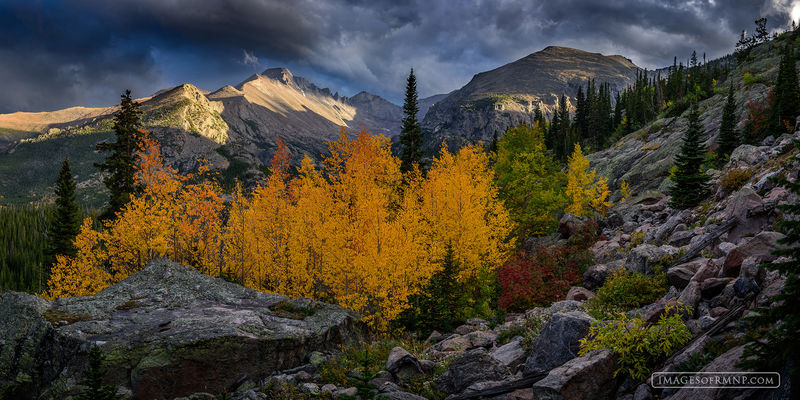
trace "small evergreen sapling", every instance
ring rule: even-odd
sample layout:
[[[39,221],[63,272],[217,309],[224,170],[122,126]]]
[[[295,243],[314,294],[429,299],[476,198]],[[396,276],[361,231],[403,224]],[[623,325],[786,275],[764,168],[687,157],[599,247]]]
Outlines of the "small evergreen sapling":
[[[117,400],[117,391],[115,387],[103,384],[103,378],[105,375],[105,370],[102,365],[104,360],[104,355],[102,350],[98,347],[94,345],[89,352],[89,367],[87,371],[86,369],[84,383],[88,387],[83,393],[75,397],[75,400]]]

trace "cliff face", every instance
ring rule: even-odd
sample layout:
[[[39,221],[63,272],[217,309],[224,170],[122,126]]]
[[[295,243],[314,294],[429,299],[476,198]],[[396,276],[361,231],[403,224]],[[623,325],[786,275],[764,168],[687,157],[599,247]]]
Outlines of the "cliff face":
[[[613,91],[620,91],[633,82],[638,67],[622,56],[607,56],[575,49],[551,46],[523,58],[490,71],[479,73],[465,86],[455,91],[431,107],[424,119],[423,126],[429,133],[428,145],[437,147],[443,139],[453,146],[480,141],[488,142],[495,131],[501,133],[508,127],[523,122],[531,122],[536,104],[549,117],[557,106],[562,94],[567,95],[568,107],[572,106],[578,87],[585,86],[589,79],[594,79],[598,83],[608,83]]]

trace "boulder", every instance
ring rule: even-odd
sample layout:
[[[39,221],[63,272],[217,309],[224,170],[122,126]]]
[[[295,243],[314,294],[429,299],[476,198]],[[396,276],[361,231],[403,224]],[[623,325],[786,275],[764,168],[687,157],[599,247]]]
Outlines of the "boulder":
[[[391,350],[386,362],[386,370],[397,380],[402,382],[407,381],[411,378],[417,376],[422,375],[423,371],[417,358],[401,347],[397,346]]]
[[[437,351],[446,352],[461,351],[465,351],[471,347],[471,341],[465,337],[457,334],[456,334],[438,343],[434,347]]]
[[[583,303],[577,301],[571,300],[564,300],[552,303],[548,310],[549,314],[552,314],[560,312],[563,313],[574,311],[583,311]]]
[[[776,242],[786,236],[781,233],[769,231],[763,231],[751,238],[744,239],[733,249],[726,255],[723,265],[723,276],[732,277],[737,277],[742,263],[747,257],[757,257],[763,262],[771,262],[777,257],[772,254],[773,251],[785,247]]]
[[[760,292],[760,288],[758,284],[753,277],[743,277],[736,280],[733,287],[735,296],[741,298],[746,298],[750,294],[757,294]]]
[[[731,168],[749,168],[755,165],[757,165],[767,160],[766,147],[759,147],[745,144],[738,147],[734,150],[730,156],[729,162],[726,165],[726,169]]]
[[[601,287],[605,282],[608,277],[612,274],[613,270],[605,264],[597,264],[588,268],[583,275],[582,280],[584,287],[590,290],[595,290]]]
[[[701,294],[700,283],[694,280],[689,282],[687,286],[683,290],[679,296],[678,301],[682,304],[690,307],[693,311],[697,309],[697,305],[701,298]]]
[[[435,380],[435,385],[437,389],[447,394],[452,394],[461,392],[471,385],[479,382],[496,381],[502,380],[510,375],[509,369],[491,356],[484,348],[478,348],[469,351],[452,361],[449,367],[440,377]]]
[[[654,273],[653,266],[668,256],[667,252],[659,247],[649,244],[642,244],[632,249],[629,253],[624,266],[629,270],[647,275],[653,275]]]
[[[710,278],[702,281],[700,288],[702,297],[709,299],[721,293],[726,286],[734,279],[732,278]]]
[[[491,331],[475,331],[463,336],[470,342],[468,349],[479,347],[489,348],[493,346],[496,340],[498,335]]]
[[[718,274],[720,269],[721,259],[706,259],[705,263],[700,265],[700,267],[690,281],[702,282],[709,278],[716,277]]]
[[[669,400],[710,400],[722,398],[740,398],[735,396],[729,397],[736,389],[723,388],[681,388]],[[700,372],[720,372],[718,371],[732,372],[741,371],[736,366],[743,352],[744,346],[738,346],[719,356],[703,368]]]
[[[585,288],[581,287],[571,287],[566,296],[566,300],[584,301],[597,296],[593,292]]]
[[[513,371],[518,366],[524,362],[526,358],[526,352],[521,344],[521,337],[518,337],[505,344],[492,350],[489,354],[499,362]]]
[[[611,399],[616,387],[616,380],[614,376],[616,365],[616,360],[612,350],[602,349],[588,353],[583,356],[568,361],[562,365],[551,370],[547,376],[533,385],[534,392],[540,396],[535,398],[557,398],[556,395],[565,400],[598,399]],[[549,395],[554,397],[544,397]]]
[[[678,247],[682,247],[688,245],[693,237],[695,236],[693,230],[684,230],[680,231],[676,231],[670,236],[668,240],[668,244],[674,246]]]
[[[188,396],[200,389],[215,393],[223,393],[244,376],[251,380],[263,379],[275,372],[299,366],[314,351],[328,351],[365,337],[366,328],[355,313],[340,307],[304,299],[291,300],[285,296],[255,291],[201,273],[193,268],[162,260],[153,263],[119,283],[91,296],[58,299],[52,302],[35,296],[10,292],[0,294],[0,366],[0,398],[65,398],[64,388],[82,380],[87,361],[87,350],[95,344],[106,353],[106,383],[129,386],[135,399],[155,399]],[[10,384],[19,376],[30,376],[29,383],[20,385]]]
[[[525,364],[525,375],[547,371],[577,356],[579,349],[579,340],[587,335],[591,324],[596,321],[583,311],[572,311],[570,312],[553,314],[542,328],[532,345],[533,350],[528,357]]]
[[[426,398],[415,394],[399,391],[393,391],[395,392],[390,392],[381,396],[383,398],[387,400],[427,400]]]
[[[670,285],[674,286],[679,289],[683,289],[689,282],[696,272],[697,271],[683,266],[676,266],[671,268],[667,272],[667,278]]]
[[[558,231],[565,239],[580,232],[586,222],[586,219],[566,212],[559,222]]]

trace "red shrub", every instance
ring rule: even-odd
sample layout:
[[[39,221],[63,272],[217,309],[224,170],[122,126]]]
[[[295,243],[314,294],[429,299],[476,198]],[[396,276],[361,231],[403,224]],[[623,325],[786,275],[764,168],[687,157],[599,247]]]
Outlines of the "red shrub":
[[[542,306],[563,299],[571,286],[579,282],[585,269],[592,261],[591,253],[583,246],[556,246],[550,247],[540,246],[533,252],[529,254],[520,254],[498,270],[498,280],[502,288],[502,293],[499,299],[499,306],[508,310],[524,310],[537,306]]]

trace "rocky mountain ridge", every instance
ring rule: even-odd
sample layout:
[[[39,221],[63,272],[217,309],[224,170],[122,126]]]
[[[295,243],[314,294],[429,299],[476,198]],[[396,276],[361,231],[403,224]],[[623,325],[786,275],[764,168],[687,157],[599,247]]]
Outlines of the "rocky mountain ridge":
[[[274,68],[253,75],[235,86],[225,86],[209,94],[188,83],[160,91],[153,96],[140,99],[144,125],[161,142],[166,159],[183,171],[190,171],[198,166],[198,160],[204,158],[221,171],[231,169],[229,174],[245,180],[261,177],[279,138],[286,143],[298,164],[305,153],[317,160],[328,151],[326,142],[337,139],[342,126],[351,131],[361,129],[391,137],[399,134],[402,109],[378,96],[363,92],[349,98],[322,88],[284,68]],[[47,113],[17,113],[0,115],[0,186],[0,196],[5,196],[5,202],[26,202],[47,191],[58,162],[69,155],[80,186],[89,196],[99,194],[100,178],[92,165],[100,159],[94,148],[96,143],[111,138],[112,118],[118,107],[92,108],[76,107]],[[45,160],[39,156],[44,153],[52,155]]]
[[[565,47],[550,46],[542,50],[492,70],[476,74],[469,83],[436,103],[426,115],[422,125],[429,135],[426,139],[429,148],[437,148],[443,140],[455,147],[480,141],[488,144],[494,132],[501,134],[509,127],[523,122],[532,123],[534,108],[538,105],[542,112],[549,118],[558,105],[562,95],[566,95],[570,110],[579,87],[585,86],[591,78],[599,84],[608,82],[613,92],[619,92],[632,83],[639,68],[628,59],[618,55],[608,56]]]

